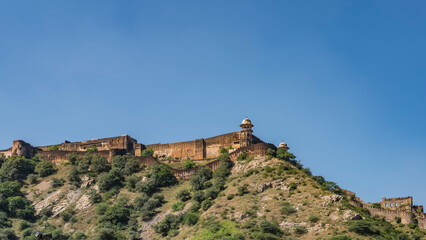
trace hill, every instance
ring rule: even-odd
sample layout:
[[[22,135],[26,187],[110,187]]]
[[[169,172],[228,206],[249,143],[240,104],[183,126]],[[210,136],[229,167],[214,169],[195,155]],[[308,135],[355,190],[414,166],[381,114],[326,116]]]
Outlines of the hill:
[[[0,239],[35,239],[35,232],[51,233],[54,239],[255,239],[425,239],[426,233],[415,224],[402,224],[397,220],[388,222],[382,217],[376,216],[364,208],[357,206],[354,194],[319,176],[312,176],[310,170],[302,166],[290,152],[271,152],[265,156],[249,155],[243,152],[236,161],[231,161],[225,149],[217,159],[221,162],[214,172],[200,164],[195,174],[188,180],[178,180],[165,163],[148,166],[142,164],[132,155],[115,156],[110,163],[95,152],[89,152],[84,156],[68,155],[68,161],[55,164],[50,162],[16,156],[1,159],[0,182]],[[185,165],[193,166],[194,162],[187,160]]]

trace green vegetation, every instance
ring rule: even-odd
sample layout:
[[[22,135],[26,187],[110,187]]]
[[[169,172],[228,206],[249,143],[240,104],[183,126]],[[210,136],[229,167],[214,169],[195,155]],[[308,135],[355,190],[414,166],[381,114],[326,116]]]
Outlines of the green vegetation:
[[[149,149],[145,149],[143,151],[142,149],[141,156],[150,156],[152,157],[154,153],[154,150],[150,148]]]
[[[191,159],[187,158],[184,163],[184,164],[183,168],[185,169],[189,169],[197,167],[196,166],[196,165]]]

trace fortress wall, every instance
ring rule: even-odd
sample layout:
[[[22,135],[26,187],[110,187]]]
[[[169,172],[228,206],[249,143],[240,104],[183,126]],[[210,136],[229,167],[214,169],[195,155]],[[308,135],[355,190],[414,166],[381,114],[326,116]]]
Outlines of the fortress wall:
[[[0,155],[2,155],[7,158],[12,156],[12,148],[8,148],[10,149],[2,150],[0,151]]]
[[[398,210],[398,209],[407,211],[411,211],[411,209],[413,205],[413,201],[412,197],[400,197],[398,198],[382,198],[381,207],[383,209],[387,209]]]
[[[386,220],[390,222],[394,222],[395,221],[395,217],[400,217],[403,224],[408,224],[412,222],[413,222],[414,215],[410,212],[395,210],[379,209],[366,206],[363,207],[368,210],[372,216],[376,215],[380,216],[385,217]]]
[[[190,141],[180,142],[161,144],[156,144],[146,145],[146,148],[152,148],[154,151],[154,155],[161,158],[165,158],[169,157],[183,159],[189,158],[192,159],[201,159],[205,158],[205,144],[203,139],[197,139]]]
[[[419,228],[422,229],[426,230],[426,214],[423,213],[423,215],[422,213],[423,217],[417,217],[418,223]]]
[[[231,132],[233,133],[228,133],[205,139],[206,145],[206,158],[214,158],[219,156],[220,154],[220,149],[223,147],[228,148],[226,147],[232,146],[233,149],[236,149],[240,147],[239,138],[238,132]]]
[[[232,161],[235,161],[242,152],[247,152],[248,154],[261,155],[266,155],[267,148],[268,149],[270,148],[274,150],[278,149],[275,146],[275,145],[267,143],[256,143],[258,144],[254,144],[247,147],[240,148],[233,152],[229,155]]]
[[[122,136],[99,139],[94,139],[85,141],[77,142],[68,142],[57,144],[59,150],[68,151],[85,151],[89,148],[96,146],[100,152],[101,151],[115,149],[126,149],[132,153],[134,152],[135,144],[136,146],[137,141],[129,136],[125,135]],[[51,151],[50,147],[56,145],[50,145],[44,146],[37,147],[43,151]]]

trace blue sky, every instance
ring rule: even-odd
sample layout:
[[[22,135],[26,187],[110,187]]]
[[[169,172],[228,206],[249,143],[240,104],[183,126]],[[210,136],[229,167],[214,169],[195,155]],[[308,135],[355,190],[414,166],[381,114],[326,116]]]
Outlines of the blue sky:
[[[380,201],[382,197],[413,196],[416,204],[426,204],[425,175],[426,161],[426,94],[425,67],[426,45],[426,1],[134,1],[104,1],[0,1],[0,89],[1,125],[0,148],[9,148],[13,139],[22,139],[36,145],[54,144],[66,140],[74,141],[128,134],[144,143],[172,142],[212,136],[238,130],[239,123],[246,116],[252,119],[256,136],[277,145],[283,138],[298,158],[317,175],[321,175],[356,193],[365,201]]]

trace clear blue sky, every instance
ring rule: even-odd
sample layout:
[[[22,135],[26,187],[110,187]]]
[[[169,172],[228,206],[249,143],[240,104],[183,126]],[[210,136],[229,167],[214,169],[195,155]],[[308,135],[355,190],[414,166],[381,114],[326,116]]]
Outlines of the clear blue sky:
[[[0,149],[10,147],[13,139],[22,139],[36,145],[54,144],[67,140],[74,141],[128,134],[144,143],[171,142],[211,136],[238,130],[240,121],[247,115],[254,123],[254,134],[277,145],[283,138],[298,158],[317,175],[321,175],[356,193],[365,201],[380,201],[382,197],[413,196],[417,204],[426,204],[425,170],[426,166],[426,80],[426,1],[140,1],[0,1],[0,108]]]

